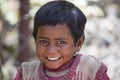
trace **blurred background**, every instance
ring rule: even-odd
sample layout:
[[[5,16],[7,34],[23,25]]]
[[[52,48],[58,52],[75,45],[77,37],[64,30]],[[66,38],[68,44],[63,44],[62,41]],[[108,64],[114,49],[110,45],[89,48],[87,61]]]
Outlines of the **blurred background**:
[[[36,59],[35,43],[33,37],[32,38],[33,23],[33,19],[36,12],[39,8],[40,6],[51,0],[0,0],[0,80],[13,80],[14,77],[17,72],[17,68],[22,62],[31,60]],[[66,0],[73,3],[77,6],[84,12],[87,17],[88,21],[87,21],[85,34],[86,38],[84,45],[80,52],[81,53],[85,55],[92,55],[96,57],[105,63],[108,67],[108,74],[111,80],[120,80],[120,0]]]

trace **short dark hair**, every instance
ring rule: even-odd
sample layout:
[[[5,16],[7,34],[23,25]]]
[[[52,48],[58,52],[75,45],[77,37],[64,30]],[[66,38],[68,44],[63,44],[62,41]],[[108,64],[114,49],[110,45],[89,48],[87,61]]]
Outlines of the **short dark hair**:
[[[75,42],[84,34],[84,30],[86,22],[86,18],[82,11],[73,4],[69,2],[61,0],[57,0],[59,1],[52,1],[47,3],[40,8],[37,12],[34,18],[34,25],[33,36],[36,41],[37,31],[37,30],[40,26],[41,27],[45,25],[54,25],[52,26],[59,24],[66,24],[69,28],[71,32],[71,34]]]

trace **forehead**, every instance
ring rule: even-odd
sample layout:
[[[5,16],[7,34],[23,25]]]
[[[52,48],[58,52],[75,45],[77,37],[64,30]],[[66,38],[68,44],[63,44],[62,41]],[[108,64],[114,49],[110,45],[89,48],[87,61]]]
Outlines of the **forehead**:
[[[39,28],[38,27],[37,36],[44,36],[49,37],[47,36],[52,37],[72,37],[68,26],[64,24],[65,25],[62,25],[58,24],[54,26],[50,25],[45,25]]]

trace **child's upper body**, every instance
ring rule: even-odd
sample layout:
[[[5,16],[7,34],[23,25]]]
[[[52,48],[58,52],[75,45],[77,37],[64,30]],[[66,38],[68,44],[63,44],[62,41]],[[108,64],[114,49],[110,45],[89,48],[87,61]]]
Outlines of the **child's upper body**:
[[[106,72],[107,70],[106,66],[102,63],[93,57],[89,56],[85,56],[77,53],[81,48],[84,41],[84,30],[86,21],[86,17],[85,16],[80,9],[79,9],[74,5],[72,3],[60,0],[61,1],[53,1],[49,2],[40,8],[36,14],[34,20],[34,29],[33,34],[35,41],[36,45],[36,49],[37,55],[40,61],[26,62],[21,65],[16,76],[15,80],[109,80],[109,79]]]
[[[91,56],[87,56],[79,54],[75,56],[74,59],[73,59],[69,62],[63,66],[57,69],[55,69],[55,70],[44,67],[44,66],[40,61],[26,62],[21,65],[23,66],[20,66],[18,70],[18,74],[16,75],[16,79],[14,80],[109,80],[109,79],[106,73],[107,69],[105,65],[102,63],[98,61],[98,60]]]

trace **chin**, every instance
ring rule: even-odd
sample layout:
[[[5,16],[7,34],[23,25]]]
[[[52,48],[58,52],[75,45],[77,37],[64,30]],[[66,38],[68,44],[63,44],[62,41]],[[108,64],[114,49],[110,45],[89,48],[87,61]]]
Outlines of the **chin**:
[[[59,69],[61,67],[57,66],[50,66],[47,68],[52,69]]]

